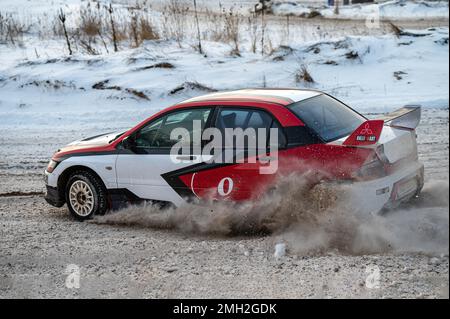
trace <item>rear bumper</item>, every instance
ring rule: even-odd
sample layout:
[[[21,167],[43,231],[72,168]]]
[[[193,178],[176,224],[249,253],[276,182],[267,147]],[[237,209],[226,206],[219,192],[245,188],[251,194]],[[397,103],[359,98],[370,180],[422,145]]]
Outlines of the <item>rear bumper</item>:
[[[45,197],[46,202],[53,206],[58,207],[60,207],[64,205],[65,203],[65,201],[60,194],[59,190],[57,188],[46,185],[46,189],[47,191]]]
[[[393,189],[390,197],[388,201],[383,208],[391,209],[396,207],[402,203],[406,202],[420,193],[424,185],[424,167],[421,163],[421,167],[414,173],[409,175],[398,181],[393,185]]]
[[[353,184],[351,192],[356,197],[362,211],[369,211],[375,213],[387,208],[388,209],[397,207],[400,204],[409,200],[420,192],[424,183],[424,166],[419,162],[413,162],[387,176],[376,180],[361,182],[357,182]]]

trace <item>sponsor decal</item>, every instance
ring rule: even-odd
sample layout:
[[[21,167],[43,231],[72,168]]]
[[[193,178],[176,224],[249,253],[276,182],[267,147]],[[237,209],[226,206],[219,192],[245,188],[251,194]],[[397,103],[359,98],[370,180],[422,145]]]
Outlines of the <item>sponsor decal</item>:
[[[219,182],[217,190],[218,190],[219,195],[223,196],[228,196],[232,191],[234,186],[234,182],[233,181],[230,177],[225,177],[227,178],[224,178]]]
[[[202,123],[198,120],[193,120],[193,130],[191,131],[183,127],[178,127],[173,129],[170,134],[170,139],[177,142],[171,147],[170,154],[170,158],[173,163],[191,163],[196,164],[201,163],[216,164],[255,163],[259,162],[261,164],[259,170],[260,174],[272,174],[276,172],[278,168],[278,160],[262,159],[257,156],[264,154],[270,154],[272,159],[277,158],[278,152],[278,128],[259,128],[255,129],[251,127],[245,129],[239,128],[225,128],[223,131],[217,128],[208,128],[202,131]]]
[[[376,142],[376,136],[375,136],[373,131],[370,127],[369,123],[366,123],[364,127],[359,133],[360,134],[356,136],[356,141],[361,142],[369,141],[370,142]]]

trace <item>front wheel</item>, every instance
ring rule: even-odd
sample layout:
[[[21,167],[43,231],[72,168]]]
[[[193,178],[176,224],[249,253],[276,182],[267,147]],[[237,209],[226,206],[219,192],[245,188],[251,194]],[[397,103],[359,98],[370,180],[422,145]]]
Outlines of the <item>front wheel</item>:
[[[73,173],[68,180],[66,187],[66,201],[69,211],[76,219],[81,221],[89,219],[94,215],[100,214],[104,214],[107,208],[106,191],[102,183],[97,176],[87,171],[78,171]]]

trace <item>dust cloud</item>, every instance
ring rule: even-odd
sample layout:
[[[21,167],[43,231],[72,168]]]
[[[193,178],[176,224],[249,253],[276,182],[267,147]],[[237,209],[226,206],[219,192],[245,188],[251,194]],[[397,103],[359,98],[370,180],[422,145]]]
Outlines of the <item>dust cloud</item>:
[[[132,206],[120,211],[103,216],[96,217],[92,222],[102,224],[121,225],[175,230],[184,233],[214,236],[223,236],[269,234],[277,241],[287,242],[288,251],[299,255],[320,254],[332,251],[348,254],[369,254],[394,252],[398,253],[409,252],[432,254],[448,254],[449,246],[449,181],[431,181],[426,184],[421,195],[405,205],[394,210],[376,214],[364,211],[358,206],[353,205],[357,199],[353,197],[351,186],[346,186],[311,183],[311,176],[293,174],[281,179],[273,190],[256,201],[240,203],[224,202],[203,202],[185,205],[181,207],[162,209],[155,205]]]

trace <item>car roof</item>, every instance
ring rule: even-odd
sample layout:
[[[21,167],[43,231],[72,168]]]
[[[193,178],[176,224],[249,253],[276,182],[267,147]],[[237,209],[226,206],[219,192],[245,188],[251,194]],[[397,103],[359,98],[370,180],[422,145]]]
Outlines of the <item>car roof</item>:
[[[183,101],[178,104],[187,104],[199,102],[230,102],[247,101],[273,103],[280,104],[286,106],[293,103],[308,99],[323,93],[319,91],[303,89],[281,89],[277,88],[271,89],[265,88],[263,89],[246,89],[231,91],[213,93],[193,98]]]

